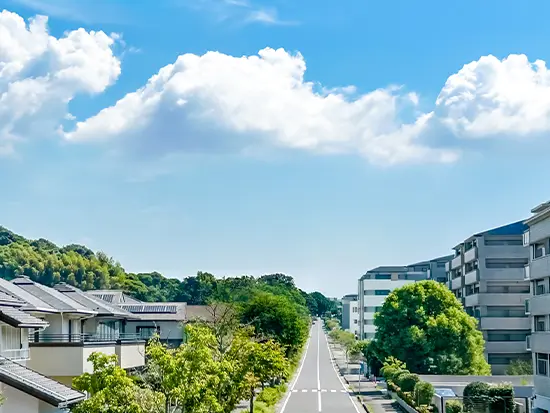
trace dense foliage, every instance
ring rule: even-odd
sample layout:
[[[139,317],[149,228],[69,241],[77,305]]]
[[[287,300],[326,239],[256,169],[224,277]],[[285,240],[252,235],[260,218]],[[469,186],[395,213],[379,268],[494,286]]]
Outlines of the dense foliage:
[[[409,284],[393,291],[385,300],[381,310],[375,317],[376,332],[375,339],[379,359],[384,360],[391,355],[406,363],[411,372],[423,374],[466,374],[479,375],[490,374],[490,368],[483,356],[484,342],[481,332],[477,328],[477,320],[466,313],[458,300],[446,287],[434,281],[429,280]]]
[[[133,296],[144,301],[167,301],[186,302],[191,305],[204,305],[211,301],[235,301],[246,302],[259,291],[285,296],[299,307],[302,312],[307,310],[314,315],[334,311],[335,305],[319,292],[309,294],[296,288],[292,277],[282,274],[271,274],[256,278],[249,276],[219,279],[206,272],[198,272],[196,276],[187,277],[182,280],[167,278],[157,272],[145,273],[129,273],[115,260],[102,252],[95,252],[84,246],[75,244],[60,247],[45,239],[29,240],[0,226],[0,278],[12,279],[19,275],[25,275],[38,282],[50,286],[60,282],[65,282],[83,289],[120,289]]]

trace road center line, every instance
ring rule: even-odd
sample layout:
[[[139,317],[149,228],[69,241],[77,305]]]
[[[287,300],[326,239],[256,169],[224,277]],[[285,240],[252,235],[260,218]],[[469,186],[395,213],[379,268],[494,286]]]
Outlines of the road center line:
[[[320,332],[321,330],[320,325],[321,321],[319,319],[317,322],[317,332],[318,330],[317,339],[317,387],[318,393],[317,391],[318,399],[318,411],[321,412],[322,410],[321,398],[320,371]]]

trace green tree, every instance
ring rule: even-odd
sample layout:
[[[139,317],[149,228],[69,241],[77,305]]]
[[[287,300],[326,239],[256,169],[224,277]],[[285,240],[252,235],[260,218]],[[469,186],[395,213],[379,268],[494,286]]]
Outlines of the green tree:
[[[169,349],[154,339],[147,348],[147,354],[149,366],[147,381],[153,390],[162,394],[165,399],[165,413],[171,413],[179,411],[189,413],[211,413],[222,412],[222,408],[219,404],[216,395],[216,390],[219,383],[219,364],[212,358],[212,351],[216,346],[214,335],[207,327],[196,325],[187,325],[186,330],[187,342],[176,349]]]
[[[299,312],[294,303],[284,296],[278,296],[271,293],[262,292],[257,294],[250,302],[244,304],[242,314],[242,323],[254,326],[256,336],[261,339],[274,339],[287,348],[287,355],[291,355],[297,352],[307,338],[308,332],[308,326],[307,321]]]
[[[477,375],[490,374],[490,369],[483,355],[484,341],[481,333],[477,328],[477,320],[466,313],[461,304],[451,292],[438,282],[428,280],[409,284],[395,290],[386,298],[381,310],[375,317],[376,332],[375,339],[378,344],[379,358],[383,359],[390,355],[403,360],[412,372],[435,374],[468,374]]]
[[[249,361],[247,378],[249,393],[250,409],[250,413],[254,412],[254,400],[256,393],[256,389],[260,387],[262,388],[267,384],[273,384],[285,377],[288,372],[289,364],[285,356],[285,353],[280,344],[272,340],[262,342],[249,342],[248,361]]]
[[[506,375],[533,375],[533,368],[531,360],[523,360],[519,359],[511,362],[506,371]]]
[[[163,395],[147,389],[140,389],[121,367],[117,366],[117,355],[107,355],[97,352],[93,352],[88,359],[93,365],[93,373],[85,373],[73,379],[73,387],[78,390],[87,392],[92,396],[71,410],[75,413],[162,413],[162,407],[164,403]]]

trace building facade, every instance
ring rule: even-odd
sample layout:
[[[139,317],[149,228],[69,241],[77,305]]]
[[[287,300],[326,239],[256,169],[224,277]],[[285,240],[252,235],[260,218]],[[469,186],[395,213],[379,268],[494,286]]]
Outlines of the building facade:
[[[342,329],[353,333],[358,337],[360,336],[359,325],[358,294],[350,294],[345,296],[341,299],[342,305]]]
[[[524,268],[528,261],[528,248],[523,245],[523,234],[527,227],[522,221],[510,224],[472,235],[454,248],[454,258],[446,264],[448,286],[463,305],[468,314],[477,318],[486,343],[485,356],[494,374],[505,374],[509,364],[515,360],[529,360],[531,356],[525,346],[526,337],[530,334],[529,320],[525,313],[525,302],[529,295],[529,282],[524,279]]]
[[[374,320],[375,313],[380,310],[386,297],[395,289],[413,282],[430,279],[441,279],[445,274],[445,264],[452,256],[444,256],[432,260],[420,262],[406,266],[383,266],[374,268],[361,277],[358,283],[358,303],[357,303],[359,314],[359,336],[363,339],[373,339],[376,331]]]
[[[531,296],[525,305],[526,312],[530,317],[530,336],[527,340],[527,347],[531,352],[533,366],[535,393],[533,400],[533,407],[536,411],[548,413],[550,409],[550,367],[549,363],[550,353],[550,202],[546,202],[532,209],[532,217],[525,221],[528,228],[523,237],[523,244],[528,248],[529,264],[525,268],[525,278],[530,285]]]

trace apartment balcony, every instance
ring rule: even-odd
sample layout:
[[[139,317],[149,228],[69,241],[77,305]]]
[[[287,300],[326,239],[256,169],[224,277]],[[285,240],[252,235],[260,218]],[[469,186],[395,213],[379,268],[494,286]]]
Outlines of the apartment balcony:
[[[445,271],[448,272],[449,272],[451,268],[450,267],[450,261],[449,261],[445,263]]]
[[[494,341],[490,342],[485,342],[485,349],[487,353],[498,353],[505,354],[526,353],[527,351],[525,348],[525,341]]]
[[[526,265],[524,268],[524,280],[530,280],[530,269],[529,265]]]
[[[465,297],[465,301],[464,303],[465,307],[478,306],[478,305],[487,306],[523,306],[526,299],[531,297],[529,293],[480,293],[471,295]]]
[[[477,255],[478,250],[477,247],[473,247],[464,252],[464,263],[467,263],[477,258],[478,254]]]
[[[529,312],[531,316],[538,315],[548,315],[550,308],[550,294],[546,294],[542,295],[531,296],[529,299]]]
[[[528,317],[481,317],[480,322],[480,330],[530,330],[530,321]]]
[[[524,305],[525,309],[525,313],[526,315],[530,315],[530,299],[526,299]]]
[[[450,269],[454,269],[459,268],[462,264],[462,255],[459,255],[451,260],[450,265]]]
[[[461,288],[462,286],[462,279],[459,275],[459,277],[453,278],[450,283],[451,285],[451,290],[455,290]]]
[[[523,281],[525,276],[525,272],[524,268],[507,268],[497,269],[491,268],[489,269],[485,268],[480,275],[480,279],[484,281]]]
[[[145,341],[140,339],[135,335],[104,336],[84,334],[38,334],[30,337],[30,359],[27,366],[47,376],[72,377],[78,376],[86,372],[92,372],[92,366],[87,358],[94,352],[101,352],[108,355],[117,354],[119,365],[124,368],[132,368],[145,365]]]
[[[479,281],[479,270],[477,269],[475,269],[465,274],[464,284],[467,285],[473,284]]]
[[[550,353],[550,331],[546,331],[542,332],[533,332],[530,337],[530,343],[532,352],[537,353]]]
[[[530,351],[532,350],[531,345],[531,337],[530,335],[526,337],[525,345],[525,349],[528,351]]]
[[[550,274],[550,255],[546,255],[539,258],[533,259],[530,263],[530,280],[534,280],[546,277]]]

